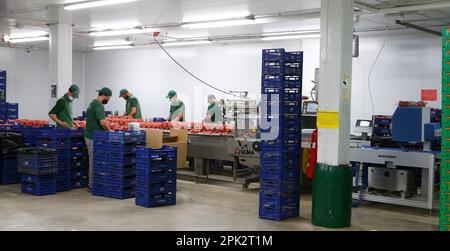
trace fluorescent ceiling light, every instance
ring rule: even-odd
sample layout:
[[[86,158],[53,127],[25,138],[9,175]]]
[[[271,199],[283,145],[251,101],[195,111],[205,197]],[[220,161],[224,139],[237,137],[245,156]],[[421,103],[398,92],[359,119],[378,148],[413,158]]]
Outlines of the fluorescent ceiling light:
[[[69,4],[65,5],[64,8],[66,10],[77,10],[81,9],[99,7],[104,6],[121,4],[133,2],[138,1],[136,0],[100,0],[96,1],[87,1]]]
[[[130,45],[123,45],[121,46],[108,46],[98,47],[94,47],[93,50],[108,50],[123,49],[127,49],[134,48],[134,46]]]
[[[229,19],[246,17],[250,15],[250,13],[246,10],[240,10],[231,12],[214,13],[204,14],[196,16],[188,16],[183,18],[183,22],[185,23],[198,22],[212,21],[217,20],[222,20]]]
[[[182,46],[199,45],[210,44],[213,42],[209,41],[187,41],[183,42],[170,42],[162,44],[165,46]]]
[[[122,21],[117,21],[106,23],[95,23],[91,26],[97,31],[112,30],[124,29],[128,29],[141,26],[143,24],[137,21],[124,20]]]
[[[260,40],[266,41],[281,40],[299,39],[314,38],[320,38],[320,34],[303,34],[305,35],[300,35],[282,36],[270,36],[264,37]]]
[[[94,31],[89,33],[90,36],[97,37],[116,36],[126,35],[137,34],[150,33],[155,31],[152,29],[140,29],[136,28],[134,29],[114,30],[98,31]]]
[[[20,43],[31,42],[44,41],[48,41],[49,39],[49,37],[47,36],[42,36],[40,37],[36,37],[18,38],[10,38],[9,42],[12,43]]]
[[[184,24],[180,27],[190,29],[197,29],[216,28],[222,27],[237,26],[247,25],[260,24],[264,22],[265,21],[260,20],[244,19],[241,19],[237,20],[217,21],[208,22],[194,23],[188,23]]]
[[[130,45],[134,43],[132,41],[120,40],[118,41],[97,41],[94,43],[94,47],[111,46],[115,46]]]

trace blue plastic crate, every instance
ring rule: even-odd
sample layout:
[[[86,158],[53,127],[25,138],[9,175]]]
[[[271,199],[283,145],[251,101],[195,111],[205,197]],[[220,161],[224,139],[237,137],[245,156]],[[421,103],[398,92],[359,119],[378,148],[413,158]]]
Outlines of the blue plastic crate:
[[[134,143],[133,145],[128,145],[114,146],[110,145],[108,148],[108,152],[110,155],[113,154],[125,154],[136,153],[136,146]]]
[[[301,145],[299,140],[296,144],[283,143],[285,142],[282,140],[274,140],[270,141],[262,141],[260,146],[262,154],[264,152],[295,152],[300,153],[301,149]]]
[[[103,141],[108,141],[109,136],[109,132],[105,131],[94,131],[93,134],[93,140],[96,141],[96,140]]]
[[[300,201],[300,193],[283,194],[273,193],[266,193],[263,191],[260,192],[259,200],[259,204],[268,207],[275,208],[279,208],[287,206],[294,207],[299,207]]]
[[[87,158],[88,156],[87,148],[83,147],[75,149],[72,148],[70,152],[70,158],[74,159],[83,158]]]
[[[108,192],[108,186],[105,184],[100,183],[96,183],[94,182],[92,186],[92,195],[99,196],[107,196]]]
[[[136,191],[136,197],[135,201],[136,205],[146,207],[148,208],[153,207],[163,206],[174,205],[176,204],[176,194],[169,193],[154,195],[152,195],[141,192]]]
[[[125,164],[123,165],[131,164],[136,162],[136,155],[135,153],[131,153],[125,154],[113,152],[109,152],[108,155],[108,162],[111,163],[116,163]]]
[[[84,128],[78,128],[74,130],[71,130],[71,137],[74,138],[79,138],[84,140],[84,136],[85,130]]]
[[[176,169],[157,170],[153,170],[137,168],[136,171],[136,178],[143,180],[147,180],[153,183],[164,182],[172,180],[176,180],[177,176],[177,174]]]
[[[93,170],[96,171],[96,170],[103,171],[107,172],[108,168],[108,163],[107,161],[97,160],[94,159],[93,164]]]
[[[18,172],[30,174],[35,175],[40,175],[56,173],[57,169],[57,157],[55,156],[44,157],[24,155],[20,152],[18,155]]]
[[[140,159],[141,160],[149,159],[154,160],[175,160],[176,162],[177,153],[177,149],[176,147],[172,147],[164,146],[163,148],[159,149],[155,149],[143,147],[140,146],[136,148],[136,157]]]
[[[68,180],[57,180],[56,191],[59,192],[69,191],[71,187],[71,184],[70,179]]]
[[[121,199],[126,199],[135,197],[135,188],[133,187],[128,187],[124,188],[119,186],[112,185],[108,185],[107,190],[107,196],[112,198]]]
[[[72,160],[71,163],[71,167],[72,169],[85,168],[89,168],[89,163],[88,159],[83,159],[81,160]]]
[[[289,63],[285,64],[285,69],[284,74],[287,76],[295,76],[299,77],[302,76],[302,64],[300,63]]]
[[[280,48],[278,49],[266,49],[262,51],[262,57],[264,62],[284,62],[285,60],[285,50]]]
[[[283,75],[285,71],[285,66],[283,62],[263,62],[263,64],[262,71],[264,75]]]
[[[373,134],[376,135],[390,135],[391,133],[391,132],[390,128],[378,127],[374,127],[373,130]]]
[[[71,172],[71,176],[72,178],[77,177],[77,178],[80,177],[88,177],[88,169],[81,168],[79,169],[72,169]]]
[[[106,150],[96,150],[94,147],[93,154],[94,155],[93,158],[95,160],[108,161],[108,151]]]
[[[125,176],[125,177],[121,175],[112,173],[109,173],[107,179],[107,184],[110,185],[119,187],[124,188],[137,185],[136,184],[136,180],[135,176]]]
[[[145,133],[143,132],[128,132],[118,131],[116,132],[111,132],[109,135],[109,142],[124,143],[124,144],[127,143],[137,142],[139,136],[141,139],[143,134],[145,138]]]
[[[108,172],[109,174],[113,173],[117,175],[126,176],[135,175],[136,173],[136,168],[134,164],[126,164],[126,165],[119,163],[111,163],[111,161],[108,165]]]
[[[259,208],[259,217],[263,219],[273,220],[278,221],[286,220],[287,219],[294,218],[299,216],[299,207],[294,207],[286,206],[288,207],[275,208],[268,206],[260,205]]]
[[[108,173],[106,172],[97,171],[93,171],[93,183],[100,184],[107,184]]]
[[[260,177],[263,179],[284,180],[287,178],[300,178],[300,166],[298,165],[294,165],[288,166],[290,165],[283,166],[266,164],[263,166],[261,166],[260,171]]]
[[[303,52],[297,51],[299,52],[286,52],[284,55],[284,61],[287,63],[303,63]]]
[[[294,193],[299,192],[299,190],[300,184],[299,179],[295,179],[294,178],[290,179],[286,179],[282,181],[275,179],[261,179],[260,182],[260,190],[264,192],[265,193],[273,193],[277,194],[288,193]]]
[[[73,149],[85,148],[86,146],[86,142],[85,144],[84,138],[76,139],[77,138],[72,138],[71,141],[71,145],[72,149]]]
[[[300,165],[301,163],[301,154],[296,152],[292,153],[280,152],[276,151],[278,152],[267,152],[261,153],[260,159],[260,163],[263,168],[266,165],[278,165],[282,166],[291,165]]]
[[[95,152],[95,150],[99,150],[106,151],[108,148],[109,142],[106,140],[94,140],[93,143],[93,148]]]
[[[88,186],[88,182],[89,183],[87,178],[74,178],[76,179],[71,179],[70,189],[74,189],[83,188]]]
[[[21,182],[30,183],[49,183],[56,182],[57,177],[56,174],[46,175],[41,175],[39,176],[26,174],[22,174],[21,177]]]
[[[19,183],[20,179],[19,178],[19,174],[17,172],[7,173],[9,172],[5,172],[1,174],[0,175],[0,182],[2,185],[6,185],[15,184]]]
[[[56,194],[56,180],[53,181],[48,183],[34,183],[22,182],[22,184],[21,189],[22,193],[27,193],[32,194],[38,196],[43,196],[47,195]]]
[[[136,161],[136,168],[147,169],[153,170],[166,169],[175,169],[177,168],[177,164],[176,160],[157,160],[143,159],[137,158]]]
[[[163,182],[153,183],[148,180],[144,179],[136,179],[136,191],[143,192],[144,192],[151,195],[164,193],[168,193],[168,192],[172,193],[176,193],[177,181],[175,180],[170,180]]]

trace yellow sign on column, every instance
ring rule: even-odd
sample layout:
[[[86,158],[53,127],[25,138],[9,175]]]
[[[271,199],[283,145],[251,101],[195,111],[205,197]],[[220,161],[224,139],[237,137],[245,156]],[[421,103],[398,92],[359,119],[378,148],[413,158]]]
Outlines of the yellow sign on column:
[[[337,111],[318,111],[317,122],[317,127],[320,129],[338,129],[339,127],[339,112]]]

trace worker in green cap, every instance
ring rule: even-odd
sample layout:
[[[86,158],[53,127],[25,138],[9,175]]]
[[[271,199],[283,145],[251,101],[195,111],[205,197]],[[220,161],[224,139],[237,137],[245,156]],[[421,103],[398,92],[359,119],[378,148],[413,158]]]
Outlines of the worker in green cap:
[[[180,100],[178,98],[177,93],[173,90],[171,90],[166,97],[167,98],[171,101],[170,112],[170,114],[167,120],[172,122],[184,122],[185,116],[185,108],[184,103]]]
[[[97,98],[92,101],[89,105],[86,112],[86,117],[85,140],[88,151],[89,161],[89,189],[93,188],[92,187],[93,175],[93,131],[112,131],[109,126],[106,119],[104,105],[108,103],[112,95],[111,89],[104,87],[103,89],[97,90],[98,94]]]
[[[134,119],[142,119],[142,117],[140,105],[139,101],[135,95],[131,93],[126,89],[121,89],[119,98],[124,98],[126,101],[126,105],[125,116],[127,116]]]
[[[222,123],[223,121],[223,117],[222,110],[217,101],[216,97],[213,95],[209,95],[207,100],[208,104],[208,107],[206,115],[203,121],[206,123]]]
[[[79,98],[79,94],[80,90],[78,86],[74,84],[75,85],[71,85],[67,93],[57,101],[55,105],[48,114],[51,119],[56,123],[58,127],[67,128],[74,128],[73,122],[72,109],[72,103],[75,99]]]

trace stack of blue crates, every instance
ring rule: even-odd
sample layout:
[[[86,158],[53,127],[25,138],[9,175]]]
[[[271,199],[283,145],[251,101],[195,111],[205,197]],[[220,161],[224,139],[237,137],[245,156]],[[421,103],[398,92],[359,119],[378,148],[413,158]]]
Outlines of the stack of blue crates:
[[[7,120],[6,113],[7,108],[6,99],[6,87],[7,75],[6,71],[0,70],[0,120],[5,121]]]
[[[0,145],[1,149],[0,156],[0,184],[5,185],[11,184],[15,184],[20,182],[20,175],[17,171],[17,150],[23,147],[23,139],[21,135],[16,133],[8,132],[0,132]]]
[[[8,120],[14,120],[19,118],[19,104],[17,103],[6,103],[6,108],[5,115]]]
[[[93,172],[92,183],[93,181],[92,188],[92,194],[98,196],[107,196],[107,189],[108,167],[108,146],[109,142],[108,140],[109,136],[109,132],[99,131],[95,131],[93,137]]]
[[[71,131],[71,164],[70,162],[71,170],[71,184],[70,188],[73,189],[87,187],[88,185],[88,179],[89,165],[87,148],[85,143],[84,134],[84,128],[79,128],[79,129]]]
[[[22,185],[21,189],[23,193],[29,193],[38,196],[56,194],[58,156],[56,150],[47,148],[26,148],[18,150],[17,168],[19,173],[21,173]]]
[[[136,147],[140,145],[145,145],[146,140],[145,136],[145,132],[122,132],[94,132],[94,159],[93,180],[94,178],[93,191],[93,195],[105,196],[118,199],[125,199],[135,197],[136,171]]]
[[[46,147],[51,148],[56,150],[58,155],[57,189],[58,192],[66,191],[70,191],[71,167],[71,130],[69,129],[57,128],[50,127],[37,130],[36,135],[36,146],[41,147]]]
[[[177,178],[176,174],[177,168],[177,148],[166,146],[160,149],[154,149],[143,147],[138,147],[136,151],[137,152],[136,161],[136,205],[142,206],[147,208],[152,207],[172,205],[176,205],[176,188]]]
[[[300,196],[299,192],[301,163],[301,117],[302,83],[303,52],[287,52],[283,49],[263,50],[262,83],[263,105],[268,109],[262,109],[262,120],[271,122],[273,126],[269,129],[262,128],[260,133],[271,133],[272,137],[261,142],[260,181],[261,186],[259,211],[260,218],[280,221],[286,219],[299,216]]]

